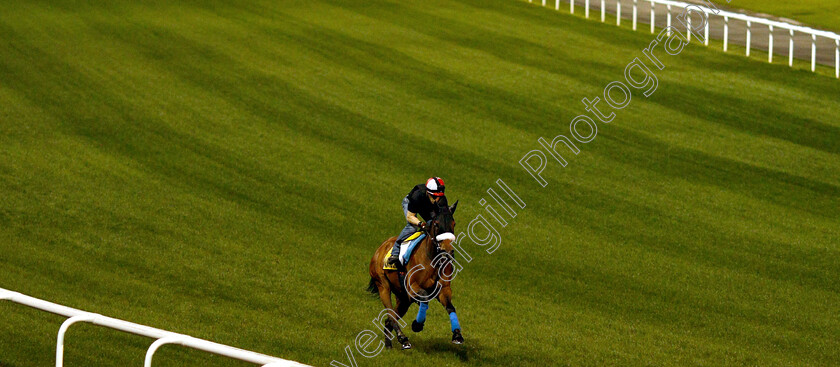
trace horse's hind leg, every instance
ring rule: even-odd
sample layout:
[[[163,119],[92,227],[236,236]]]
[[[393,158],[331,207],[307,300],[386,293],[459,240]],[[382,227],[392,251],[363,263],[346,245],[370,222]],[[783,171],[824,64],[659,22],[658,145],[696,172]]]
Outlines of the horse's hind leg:
[[[399,322],[401,315],[396,312],[395,311],[392,305],[390,288],[382,287],[379,291],[380,298],[385,308],[388,312],[388,321],[383,331],[385,336],[386,347],[390,347],[392,334],[388,331],[396,331],[396,335],[398,340],[402,346],[402,349],[409,349],[412,347],[408,339],[401,330]]]
[[[384,339],[385,348],[390,349],[392,348],[392,344],[391,339],[387,336],[390,335],[392,330],[393,330],[391,325],[390,322],[385,325],[383,329]]]

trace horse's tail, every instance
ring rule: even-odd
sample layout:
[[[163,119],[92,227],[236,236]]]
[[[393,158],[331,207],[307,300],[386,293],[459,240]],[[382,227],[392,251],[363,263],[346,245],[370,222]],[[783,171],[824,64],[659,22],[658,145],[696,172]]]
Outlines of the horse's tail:
[[[376,285],[376,279],[372,277],[371,276],[367,289],[368,292],[375,296],[376,295],[380,294]]]

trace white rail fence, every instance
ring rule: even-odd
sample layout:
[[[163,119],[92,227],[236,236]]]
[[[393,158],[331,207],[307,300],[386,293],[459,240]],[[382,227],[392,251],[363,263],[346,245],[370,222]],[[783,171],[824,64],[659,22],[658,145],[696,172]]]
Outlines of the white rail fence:
[[[175,344],[260,365],[264,367],[310,367],[303,364],[225,345],[189,336],[100,315],[56,304],[4,289],[0,287],[0,300],[6,300],[69,318],[59,328],[56,347],[56,367],[63,367],[64,338],[69,326],[79,322],[85,322],[133,334],[156,339],[147,350],[144,366],[151,367],[152,359],[154,354],[160,346],[167,344]]]
[[[787,30],[789,35],[789,46],[788,63],[792,68],[794,56],[794,36],[796,32],[811,35],[811,70],[816,72],[817,46],[817,38],[821,37],[834,41],[835,77],[840,78],[840,35],[835,33],[763,18],[721,10],[713,10],[708,7],[700,5],[668,0],[641,0],[650,4],[650,19],[651,33],[655,31],[656,4],[665,6],[667,12],[666,26],[671,27],[672,7],[683,8],[691,7],[703,10],[708,16],[704,31],[705,37],[704,44],[708,46],[710,24],[712,17],[718,17],[723,19],[723,52],[728,51],[729,39],[729,21],[733,19],[745,22],[746,26],[746,56],[750,56],[752,32],[753,25],[760,25],[768,28],[768,62],[772,63],[773,55],[774,29]],[[639,0],[632,0],[632,29],[637,30]],[[622,18],[621,0],[609,0],[616,2],[616,24],[619,25]],[[606,22],[606,0],[600,0],[601,22]],[[590,5],[590,0],[585,0],[585,17],[589,19]],[[569,0],[570,13],[574,14],[576,0]],[[555,9],[559,11],[561,0],[555,0]],[[690,40],[691,32],[687,28],[686,33]],[[546,0],[542,0],[542,5],[546,6]],[[688,21],[690,27],[691,20],[689,16]]]

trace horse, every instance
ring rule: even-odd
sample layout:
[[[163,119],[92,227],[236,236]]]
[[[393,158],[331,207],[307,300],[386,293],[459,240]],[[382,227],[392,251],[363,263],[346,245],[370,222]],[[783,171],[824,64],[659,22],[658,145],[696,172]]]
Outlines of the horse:
[[[383,313],[388,313],[388,320],[382,324],[386,348],[392,348],[391,340],[394,336],[390,331],[396,331],[396,337],[404,350],[412,347],[408,339],[403,333],[400,325],[406,326],[402,318],[413,302],[417,302],[420,308],[417,317],[412,323],[412,331],[417,332],[422,331],[428,306],[428,301],[436,298],[449,313],[452,333],[452,343],[461,345],[464,341],[455,309],[452,300],[451,281],[457,273],[453,264],[454,260],[452,243],[455,239],[454,230],[455,223],[453,215],[457,207],[457,202],[450,207],[440,206],[440,213],[428,222],[426,229],[427,236],[417,245],[404,269],[408,271],[401,282],[400,270],[384,270],[383,266],[387,256],[390,252],[397,237],[391,237],[380,245],[372,257],[369,267],[370,279],[368,291],[378,295],[385,308],[377,320],[381,320]],[[393,292],[396,302],[396,309],[392,306],[391,297]]]

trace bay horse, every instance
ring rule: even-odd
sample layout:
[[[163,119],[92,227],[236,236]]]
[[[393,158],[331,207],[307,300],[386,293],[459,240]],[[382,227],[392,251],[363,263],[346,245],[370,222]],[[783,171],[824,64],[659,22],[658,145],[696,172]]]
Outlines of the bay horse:
[[[452,344],[462,344],[464,340],[462,336],[455,308],[452,301],[451,281],[457,273],[454,266],[453,248],[452,243],[455,239],[454,230],[455,222],[453,216],[457,206],[457,202],[450,207],[440,206],[439,214],[428,222],[426,229],[427,236],[415,248],[407,264],[397,270],[384,270],[383,266],[397,238],[393,236],[381,244],[375,252],[370,262],[369,271],[371,279],[367,291],[379,295],[385,309],[380,315],[380,319],[387,312],[388,320],[384,323],[383,331],[385,338],[385,347],[392,348],[391,339],[395,336],[390,332],[395,330],[397,339],[403,349],[411,349],[411,344],[403,333],[400,324],[405,328],[405,322],[401,320],[413,302],[418,302],[420,309],[417,317],[412,323],[412,331],[422,332],[429,301],[435,298],[439,301],[449,314],[452,334]],[[391,304],[392,293],[395,297],[396,308]],[[409,246],[408,240],[401,246]]]

